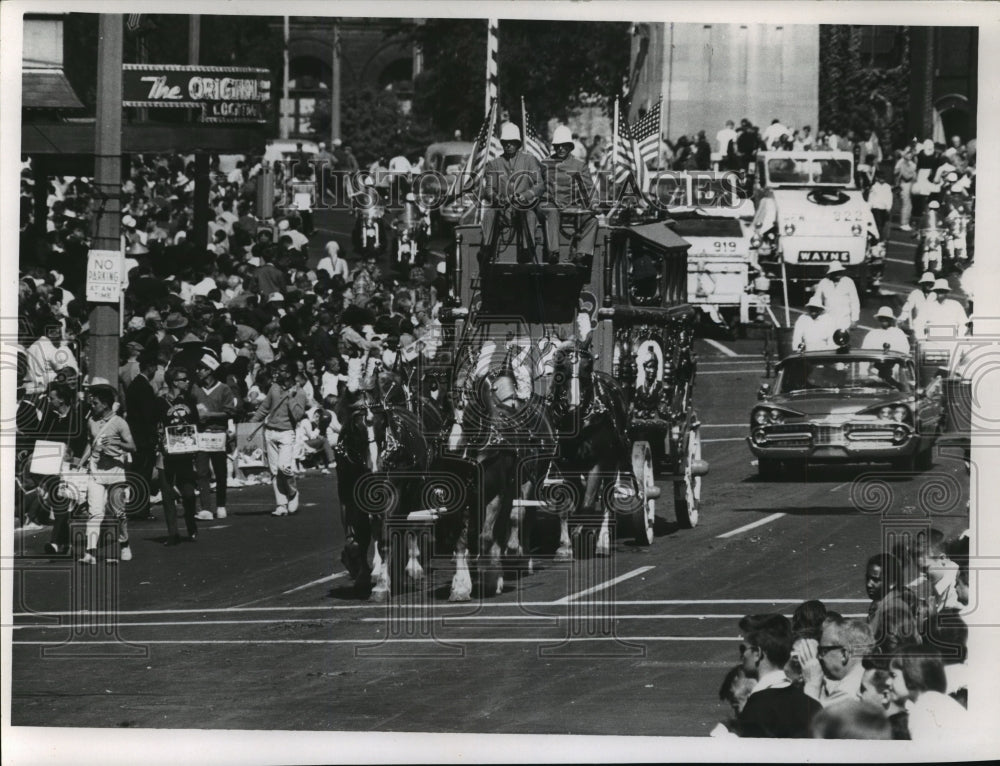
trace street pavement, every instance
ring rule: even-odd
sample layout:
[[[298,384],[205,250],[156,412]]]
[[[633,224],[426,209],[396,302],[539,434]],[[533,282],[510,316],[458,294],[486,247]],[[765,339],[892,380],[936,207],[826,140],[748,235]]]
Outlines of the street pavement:
[[[723,675],[738,659],[738,619],[748,613],[778,610],[788,614],[804,599],[818,598],[845,615],[865,614],[864,565],[889,532],[935,525],[950,537],[968,527],[969,475],[960,453],[938,448],[931,472],[891,474],[884,465],[814,468],[805,476],[762,482],[745,442],[749,414],[765,372],[760,339],[697,341],[699,363],[695,397],[709,472],[703,481],[701,519],[696,529],[679,530],[673,515],[671,486],[662,482],[654,544],[645,548],[620,535],[608,560],[581,553],[572,564],[541,560],[533,573],[507,578],[505,592],[458,605],[447,601],[451,566],[446,553],[424,541],[433,564],[428,578],[385,605],[369,604],[352,586],[339,560],[342,543],[335,477],[311,472],[301,479],[302,506],[296,515],[275,519],[268,485],[233,489],[227,519],[201,523],[199,541],[167,549],[163,519],[131,523],[134,560],[90,569],[41,555],[49,532],[18,532],[16,544],[11,712],[13,725],[179,728],[705,736],[730,711],[716,696]],[[912,251],[903,232],[894,232],[885,286],[904,294],[912,285]],[[338,212],[317,214],[319,237],[344,237],[345,217]],[[874,327],[875,300],[865,304],[861,324]]]

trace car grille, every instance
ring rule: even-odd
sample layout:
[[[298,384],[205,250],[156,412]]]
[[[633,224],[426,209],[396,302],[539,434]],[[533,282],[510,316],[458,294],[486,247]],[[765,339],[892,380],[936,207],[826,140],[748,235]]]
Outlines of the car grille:
[[[884,441],[891,442],[894,438],[893,428],[882,423],[861,423],[852,425],[850,434],[846,437],[853,442],[857,442],[854,446],[862,446],[860,442]]]
[[[814,428],[814,446],[824,446],[845,445],[845,437],[841,426],[817,425]]]

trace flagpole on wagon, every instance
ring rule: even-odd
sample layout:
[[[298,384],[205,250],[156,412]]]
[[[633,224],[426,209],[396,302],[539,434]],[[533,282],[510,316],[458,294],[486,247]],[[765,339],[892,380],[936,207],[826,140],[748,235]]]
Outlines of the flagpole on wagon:
[[[618,156],[619,126],[619,106],[620,100],[617,96],[614,103],[614,109],[612,139],[612,151],[611,174],[608,187],[612,195],[612,205],[608,212],[609,222],[617,206],[616,184]]]

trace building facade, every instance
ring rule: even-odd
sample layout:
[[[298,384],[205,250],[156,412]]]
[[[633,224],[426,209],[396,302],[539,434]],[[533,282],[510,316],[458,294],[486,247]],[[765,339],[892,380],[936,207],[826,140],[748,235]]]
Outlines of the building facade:
[[[742,117],[764,127],[776,117],[791,128],[809,125],[815,129],[818,117],[819,25],[797,25],[670,23],[637,23],[633,30],[629,121],[663,97],[662,134],[672,139],[704,129],[711,140],[728,119],[739,123]]]

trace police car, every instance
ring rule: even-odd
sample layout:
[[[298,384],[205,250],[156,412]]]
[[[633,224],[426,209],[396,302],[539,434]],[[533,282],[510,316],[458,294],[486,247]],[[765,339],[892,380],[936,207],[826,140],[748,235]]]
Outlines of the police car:
[[[851,153],[832,151],[776,151],[759,153],[757,161],[757,177],[761,185],[755,194],[756,208],[753,242],[761,266],[770,278],[787,280],[790,285],[808,286],[822,279],[831,263],[840,262],[862,290],[876,286],[884,265],[884,251],[878,243],[879,233],[870,208],[854,181],[854,161]]]

